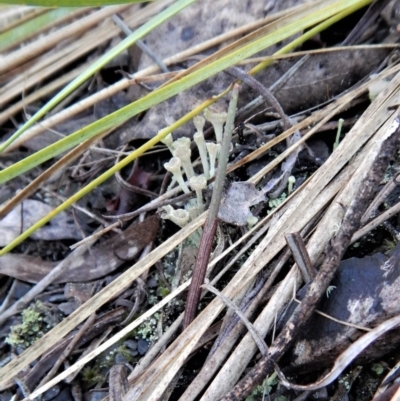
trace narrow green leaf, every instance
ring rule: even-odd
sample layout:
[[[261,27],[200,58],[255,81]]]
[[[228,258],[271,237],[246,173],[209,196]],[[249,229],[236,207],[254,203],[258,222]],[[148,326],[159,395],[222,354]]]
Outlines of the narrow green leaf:
[[[156,16],[136,30],[122,41],[114,48],[109,51],[95,62],[92,66],[85,71],[76,78],[54,97],[33,116],[7,140],[0,145],[0,153],[2,152],[27,129],[32,126],[42,117],[54,107],[58,104],[88,79],[91,77],[105,65],[126,49],[133,45],[136,41],[144,36],[184,8],[196,1],[197,0],[178,0],[176,3],[164,10]]]
[[[114,5],[129,3],[139,3],[143,2],[154,1],[155,0],[8,0],[4,1],[0,0],[0,4],[15,5],[41,6],[44,7],[84,7]]]
[[[231,53],[188,75],[175,82],[154,91],[142,98],[91,124],[64,138],[0,172],[0,185],[63,152],[91,137],[125,122],[136,115],[152,106],[161,102],[185,90],[242,60],[276,43],[324,20],[333,14],[344,9],[349,13],[371,2],[373,0],[353,0],[345,3],[352,3],[352,8],[341,2],[335,3],[335,7],[328,7],[315,12],[307,18],[289,24]]]
[[[42,31],[49,25],[54,25],[55,21],[68,15],[76,10],[73,8],[60,8],[58,9],[50,10],[22,24],[0,34],[0,51],[5,48],[9,48],[15,44],[13,43],[18,43],[24,40],[25,38],[33,36],[38,30]]]

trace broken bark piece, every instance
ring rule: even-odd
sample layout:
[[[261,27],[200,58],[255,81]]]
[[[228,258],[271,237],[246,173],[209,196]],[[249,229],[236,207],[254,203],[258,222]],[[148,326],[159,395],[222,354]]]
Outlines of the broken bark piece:
[[[120,235],[114,236],[98,244],[83,254],[78,253],[79,257],[74,256],[74,252],[61,262],[48,262],[32,256],[19,254],[6,254],[0,258],[0,273],[6,275],[28,282],[35,283],[39,281],[60,263],[65,263],[66,267],[54,282],[58,283],[71,282],[84,282],[93,280],[107,275],[114,271],[126,261],[131,259],[137,255],[147,244],[154,240],[158,230],[159,224],[159,218],[156,216],[152,216],[140,223],[131,225]]]

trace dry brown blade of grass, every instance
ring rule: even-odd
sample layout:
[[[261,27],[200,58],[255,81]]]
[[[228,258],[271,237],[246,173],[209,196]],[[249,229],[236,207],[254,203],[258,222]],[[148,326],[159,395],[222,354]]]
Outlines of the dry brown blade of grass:
[[[227,286],[224,293],[231,298],[238,294],[243,287],[249,283],[258,272],[285,246],[283,233],[288,232],[296,232],[308,222],[303,220],[308,210],[315,207],[315,200],[332,179],[354,155],[373,134],[379,126],[394,113],[386,110],[391,97],[399,85],[400,78],[398,74],[393,80],[391,84],[371,105],[343,141],[340,147],[333,154],[326,164],[321,167],[310,181],[307,190],[301,191],[292,206],[271,229],[257,248],[244,264],[240,270]],[[148,372],[143,375],[141,382],[126,395],[125,400],[132,401],[136,399],[147,400],[154,400],[161,396],[170,381],[182,366],[196,343],[222,309],[224,307],[219,300],[214,300],[208,306],[177,340],[167,349]]]
[[[351,187],[345,197],[342,192],[338,193],[348,182],[370,150],[371,146],[366,146],[349,166],[345,168],[321,194],[314,203],[313,209],[317,210],[321,210],[330,203],[333,197],[340,193],[331,204],[316,228],[307,245],[307,249],[313,264],[315,263],[334,233],[334,226],[340,223],[343,211],[340,205],[344,202],[348,203],[352,199],[356,187]],[[209,386],[201,401],[217,399],[231,389],[240,377],[247,365],[252,359],[257,350],[251,337],[246,334]],[[275,316],[279,314],[282,309],[277,304],[286,294],[285,303],[292,298],[293,294],[292,276],[293,272],[299,270],[294,266],[287,277],[283,280],[278,289],[278,294],[274,294],[255,321],[254,326],[261,335],[267,335],[274,323]],[[187,397],[179,401],[190,401],[192,394],[196,391],[202,391],[204,386],[207,382],[200,377],[197,384],[197,377],[195,378],[188,390],[193,386],[198,385],[190,391],[187,391]],[[303,280],[298,276],[297,284],[300,285]],[[289,290],[283,294],[279,292],[289,288]],[[331,227],[331,230],[327,230],[326,227]],[[206,371],[201,375],[207,375]],[[286,305],[282,302],[281,306]]]
[[[94,35],[85,35],[81,38],[77,38],[66,46],[64,46],[58,51],[51,51],[36,60],[32,66],[24,71],[20,72],[0,90],[0,94],[2,97],[2,103],[6,104],[22,94],[34,86],[39,84],[53,75],[58,71],[68,65],[73,61],[95,48],[87,47],[92,45],[94,39]],[[7,108],[2,114],[4,119],[12,115]],[[29,104],[26,100],[25,105]]]
[[[113,131],[110,130],[90,139],[85,141],[69,152],[45,171],[7,202],[0,207],[0,218],[4,217],[8,213],[17,205],[36,191],[36,190],[53,176],[59,173],[64,168],[79,157],[88,148],[95,145],[95,143]]]
[[[6,21],[7,17],[3,17],[3,13],[2,12],[2,17],[0,20],[0,34],[19,26],[21,24],[27,22],[33,18],[37,17],[46,12],[46,10],[44,9],[32,9],[32,7],[31,6],[29,12],[24,13],[15,19],[12,20],[8,22]],[[11,10],[14,11],[16,10]]]
[[[25,187],[12,198],[0,207],[0,219],[8,213],[21,202],[28,197],[43,184],[53,176],[59,173],[62,169],[75,160],[86,150],[90,147],[94,146],[96,142],[113,132],[113,131],[119,127],[114,127],[114,129],[103,133],[80,144],[69,152],[40,175],[28,185]],[[159,202],[160,200],[167,199],[178,193],[179,189],[177,187],[176,189],[169,191],[156,199],[152,202]],[[91,235],[70,248],[74,249],[79,246],[84,242],[90,240]],[[107,232],[114,227],[107,227]],[[101,235],[97,234],[93,235],[97,238]],[[119,222],[114,226],[120,226]]]
[[[0,90],[1,102],[4,104],[33,86],[38,84],[53,74],[89,52],[94,50],[108,41],[118,36],[120,30],[109,17],[105,21],[97,26],[93,27],[82,35],[76,35],[70,38],[70,42],[61,47],[60,46],[55,49],[51,49],[45,54],[35,60],[33,66],[23,67],[23,72],[17,70],[11,73],[15,77]],[[166,5],[166,1],[159,3],[155,3],[144,9],[138,10],[136,5],[127,9],[122,14],[126,20],[126,22],[134,28],[138,26],[154,14],[160,11],[161,5]],[[12,115],[7,108],[0,116],[0,121],[4,120]],[[167,4],[172,1],[167,0]]]
[[[229,344],[224,344],[221,350],[217,349],[215,357],[211,366],[205,366],[191,383],[180,400],[188,401],[194,399],[204,388],[220,365],[224,364],[220,371],[208,388],[204,396],[205,399],[217,399],[218,397],[215,392],[222,394],[229,390],[231,386],[235,384],[237,379],[251,360],[257,350],[251,337],[246,334],[245,336],[236,347],[229,358],[227,359],[227,348],[230,349],[236,344],[236,339],[232,338]],[[273,326],[276,318],[293,295],[294,284],[298,289],[303,280],[295,265],[285,278],[279,285],[276,291],[272,296],[268,304],[264,306],[262,311],[254,322],[254,326],[261,335],[266,336]],[[351,168],[346,168],[318,197],[314,202],[314,206],[310,211],[310,216],[316,215],[318,211],[323,210],[326,206],[339,191],[348,180],[358,164],[354,164]]]
[[[301,129],[310,125],[313,125],[315,121],[319,122],[306,134],[302,136],[301,140],[297,142],[280,154],[273,162],[266,166],[253,176],[249,181],[255,183],[259,182],[265,174],[269,172],[285,159],[294,149],[302,144],[318,131],[324,124],[341,111],[343,111],[353,99],[359,96],[367,90],[372,81],[372,80],[361,85],[343,96],[324,109],[307,118],[284,133],[286,137],[295,132],[295,129]],[[246,161],[254,160],[277,143],[277,138],[256,149],[256,151],[245,157]],[[388,76],[399,71],[400,66],[398,65],[379,74],[379,79],[383,79]],[[229,168],[236,168],[235,164]],[[378,78],[377,76],[373,81]]]
[[[40,356],[45,352],[61,338],[68,333],[86,318],[97,310],[102,305],[112,299],[118,294],[125,289],[138,277],[179,244],[192,233],[198,229],[204,223],[205,217],[204,213],[166,241],[160,246],[154,250],[143,259],[130,268],[104,289],[98,293],[64,320],[64,321],[42,337],[39,341],[35,343],[35,347],[31,347],[18,357],[0,370],[1,371],[0,382],[0,388],[3,388],[19,372],[31,362]],[[47,384],[51,385],[52,381]]]
[[[295,148],[299,146],[317,132],[321,127],[341,110],[346,108],[350,104],[352,100],[368,90],[369,85],[373,82],[380,79],[384,79],[400,70],[400,66],[397,65],[380,73],[376,77],[352,90],[324,108],[318,111],[314,112],[311,116],[306,118],[270,141],[261,146],[251,153],[236,163],[229,166],[228,173],[242,166],[251,161],[255,160],[264,154],[268,150],[293,134],[297,130],[301,130],[313,125],[313,128],[297,142],[276,158],[269,164],[248,180],[249,182],[258,183],[260,179],[283,161]]]
[[[60,112],[55,115],[43,120],[41,124],[30,128],[19,138],[8,147],[5,152],[11,151],[24,144],[24,142],[43,132],[47,129],[61,123],[86,110],[95,104],[110,97],[132,85],[130,80],[125,78],[112,85],[96,93]],[[247,33],[286,15],[294,9],[290,9],[267,17],[213,38],[175,55],[164,60],[163,63],[168,66],[181,62],[194,55],[225,42]],[[157,73],[159,70],[158,66],[154,65],[140,71],[133,76],[138,79]],[[12,116],[11,111],[5,110],[0,116],[0,122]],[[152,5],[144,9],[147,13],[142,16],[142,21],[145,21],[145,17],[148,17],[148,10]],[[126,23],[130,25],[128,17]],[[23,90],[20,86],[19,93]],[[95,37],[99,37],[98,32]]]
[[[47,390],[67,376],[78,371],[80,369],[87,363],[95,357],[125,336],[128,333],[155,313],[163,308],[168,303],[175,298],[185,290],[186,290],[190,283],[190,280],[184,283],[173,292],[152,308],[146,312],[133,322],[111,338],[104,344],[100,346],[95,350],[81,359],[41,389],[37,389],[32,396],[35,396]],[[271,219],[271,215],[267,217],[240,239],[209,264],[209,269],[216,265],[216,264],[227,255],[239,244],[270,219]],[[135,369],[134,374],[140,374],[147,365],[145,366],[140,366],[140,370]],[[179,321],[175,322],[179,325]],[[192,233],[195,230],[191,230]]]
[[[391,122],[390,118],[383,128],[379,129],[371,141],[356,158],[348,170],[346,176],[341,177],[340,181],[335,180],[339,185],[338,191],[343,186],[349,182],[350,174],[354,173],[350,183],[334,200],[322,219],[318,224],[316,229],[307,246],[309,254],[314,264],[324,250],[328,242],[334,234],[334,227],[339,225],[346,208],[354,198],[354,193],[356,193],[358,188],[357,183],[362,184],[361,177],[366,171],[359,167],[364,160],[374,160],[370,155],[372,148],[379,149],[379,145]],[[246,365],[245,361],[249,362],[255,351],[252,339],[246,334],[245,338],[235,350],[231,357],[225,364],[204,395],[202,401],[217,399],[231,389],[239,378],[244,369],[237,367]],[[263,334],[266,326],[269,327],[274,313],[277,313],[276,309],[270,308],[268,304],[264,310],[268,315],[268,311],[272,312],[272,316],[267,316],[262,313],[258,319],[260,326],[255,323],[255,327]],[[365,130],[375,131],[377,126],[373,127],[368,125],[364,126]],[[383,105],[382,111],[385,115],[384,119],[393,112],[385,110]],[[283,281],[282,285],[289,285]],[[185,401],[191,398],[184,398]],[[245,343],[247,340],[247,348]],[[385,102],[387,107],[388,102]]]
[[[85,32],[89,28],[101,22],[108,17],[116,13],[122,12],[132,5],[121,5],[119,6],[109,6],[94,12],[88,16],[76,21],[69,25],[54,32],[50,36],[46,36],[39,39],[26,46],[3,57],[0,64],[0,74],[3,74],[24,63],[34,58],[48,50],[58,45],[62,41],[66,39]]]

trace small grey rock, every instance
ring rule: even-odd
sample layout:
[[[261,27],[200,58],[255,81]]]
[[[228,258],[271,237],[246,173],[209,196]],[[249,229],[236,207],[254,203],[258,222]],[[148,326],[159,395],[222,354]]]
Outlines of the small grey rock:
[[[140,355],[143,355],[148,351],[150,344],[147,340],[142,339],[138,341],[138,351]]]
[[[138,342],[135,340],[133,340],[129,339],[131,340],[126,340],[124,343],[124,345],[128,348],[132,350],[137,350],[138,346]]]
[[[60,391],[60,387],[57,385],[54,386],[44,393],[42,397],[43,401],[49,401],[59,395]]]
[[[86,393],[84,397],[85,401],[100,401],[109,394],[105,391],[99,391],[93,390],[91,391]]]
[[[122,364],[122,365],[128,362],[128,361],[125,357],[125,356],[120,353],[118,353],[116,354],[114,359],[116,364]]]
[[[147,281],[147,287],[150,288],[154,288],[158,286],[157,280],[156,277],[152,276],[154,277],[150,277]]]

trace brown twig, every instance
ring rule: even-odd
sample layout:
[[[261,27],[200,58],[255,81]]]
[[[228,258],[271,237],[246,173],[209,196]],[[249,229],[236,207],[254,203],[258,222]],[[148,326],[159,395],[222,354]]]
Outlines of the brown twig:
[[[293,124],[289,117],[286,115],[282,107],[270,90],[269,90],[257,80],[253,77],[237,67],[230,67],[224,71],[233,76],[260,93],[260,94],[267,102],[271,106],[276,110],[282,120],[285,131],[293,126]]]
[[[393,130],[382,145],[381,149],[365,179],[362,187],[347,210],[339,231],[328,245],[327,256],[315,279],[310,285],[303,300],[270,348],[267,356],[262,358],[257,364],[235,388],[220,400],[223,401],[235,401],[243,399],[249,395],[254,387],[260,383],[273,370],[276,363],[283,355],[290,346],[301,328],[309,318],[315,309],[318,302],[325,292],[338,267],[343,255],[351,241],[352,236],[358,228],[361,218],[385,172],[390,159],[398,148],[400,143],[400,118],[397,117],[393,125]]]
[[[286,241],[291,251],[293,257],[295,261],[303,276],[304,281],[307,283],[313,279],[314,279],[316,274],[306,247],[299,231],[294,233],[290,233],[285,235]]]
[[[227,121],[225,125],[225,130],[223,138],[218,168],[215,180],[214,187],[207,220],[204,227],[200,243],[197,257],[193,272],[192,280],[189,290],[184,317],[183,326],[185,329],[192,321],[196,314],[201,292],[201,285],[203,284],[214,238],[218,223],[217,216],[222,196],[222,192],[224,184],[231,140],[239,91],[239,84],[234,84],[232,92],[232,97],[229,106]]]

